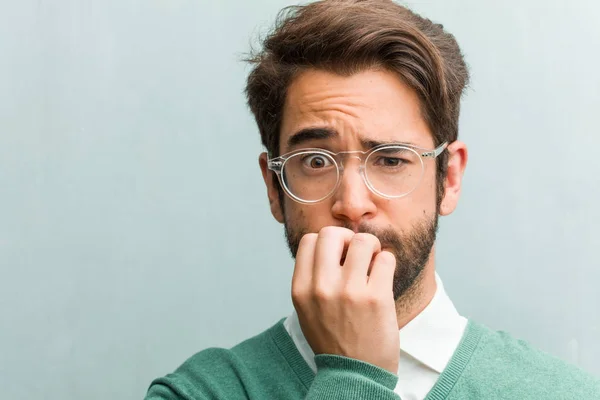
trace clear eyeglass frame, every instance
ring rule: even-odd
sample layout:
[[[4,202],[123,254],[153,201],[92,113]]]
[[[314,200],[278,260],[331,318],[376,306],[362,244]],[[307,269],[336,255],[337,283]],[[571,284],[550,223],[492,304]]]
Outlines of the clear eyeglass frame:
[[[448,142],[444,142],[434,149],[430,150],[410,145],[399,143],[388,143],[377,146],[365,151],[356,150],[352,151],[333,152],[319,148],[308,148],[300,149],[284,154],[280,156],[268,159],[267,164],[268,169],[272,171],[277,175],[278,179],[286,194],[292,199],[303,204],[314,204],[323,201],[335,193],[339,186],[344,169],[344,164],[341,157],[347,155],[360,159],[359,171],[364,183],[373,193],[384,198],[391,199],[405,197],[414,191],[421,184],[425,170],[424,159],[436,159],[448,146]],[[379,150],[386,150],[389,149],[398,149],[407,150],[415,153],[419,158],[421,165],[421,174],[416,185],[409,191],[400,195],[393,196],[385,194],[374,187],[369,180],[365,172],[366,162],[373,153]],[[337,174],[337,179],[336,183],[329,193],[319,199],[313,200],[305,200],[295,195],[288,187],[283,179],[282,174],[287,161],[291,158],[305,153],[316,154],[321,154],[332,159],[335,163]]]

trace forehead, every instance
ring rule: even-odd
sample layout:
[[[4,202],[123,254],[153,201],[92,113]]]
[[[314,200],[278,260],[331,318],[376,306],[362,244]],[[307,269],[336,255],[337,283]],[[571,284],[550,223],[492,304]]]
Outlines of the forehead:
[[[320,70],[307,70],[298,75],[293,81],[288,89],[283,114],[280,137],[280,152],[284,153],[297,147],[305,147],[310,144],[331,147],[335,147],[339,150],[350,147],[359,148],[369,142],[390,142],[411,143],[418,146],[428,148],[432,147],[433,141],[429,128],[422,116],[419,99],[415,92],[395,74],[386,70],[366,70],[350,76],[343,76]],[[336,134],[310,138],[299,142],[293,140],[294,134],[310,128],[322,128]]]

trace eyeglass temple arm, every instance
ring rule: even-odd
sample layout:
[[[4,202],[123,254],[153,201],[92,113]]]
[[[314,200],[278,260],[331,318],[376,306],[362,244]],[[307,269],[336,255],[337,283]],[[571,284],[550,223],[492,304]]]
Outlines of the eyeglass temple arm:
[[[449,142],[445,142],[432,151],[428,152],[422,153],[422,157],[434,158],[434,159],[438,157],[447,147]]]
[[[282,164],[283,166],[283,161],[278,157],[267,161],[268,170],[269,169],[277,173],[281,172]]]

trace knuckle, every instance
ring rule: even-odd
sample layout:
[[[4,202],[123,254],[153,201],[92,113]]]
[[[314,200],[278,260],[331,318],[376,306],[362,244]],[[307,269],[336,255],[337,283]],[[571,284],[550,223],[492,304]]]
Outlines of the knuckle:
[[[306,283],[294,282],[292,283],[291,292],[292,300],[300,303],[304,303],[308,301],[310,297],[310,288]]]
[[[366,296],[365,297],[365,302],[369,308],[379,308],[383,303],[383,301],[382,296],[377,295],[377,294],[372,293]]]
[[[341,234],[353,236],[356,233],[350,229],[343,227],[338,227],[338,229]]]
[[[386,266],[395,267],[396,261],[395,257],[391,252],[387,251],[383,251],[377,255],[380,263]]]
[[[315,233],[308,233],[304,235],[303,235],[300,241],[299,247],[300,246],[302,246],[308,244],[306,243],[314,242],[317,238],[318,235]]]
[[[367,233],[357,233],[353,236],[352,241],[355,243],[362,245],[366,245],[374,247],[376,247],[380,245],[379,239],[375,236],[371,234]]]
[[[371,242],[372,238],[371,240],[372,235],[367,233],[359,232],[361,233],[357,233],[353,236],[353,240],[363,242]]]
[[[314,289],[312,296],[313,298],[320,302],[328,302],[334,299],[335,295],[333,291],[330,289],[326,287],[322,286],[319,286]]]
[[[351,306],[356,305],[361,303],[361,294],[359,293],[351,287],[346,287],[340,294],[340,301],[349,306]]]
[[[331,226],[326,226],[322,228],[321,228],[318,234],[318,236],[322,238],[327,237],[335,236],[336,235],[337,227]]]
[[[304,289],[297,287],[292,287],[291,296],[292,294],[292,299],[293,301],[302,302],[307,298],[306,292]]]
[[[354,233],[350,230],[346,228],[337,226],[325,226],[319,230],[318,236],[322,238],[339,237],[343,237],[346,235],[352,234]]]

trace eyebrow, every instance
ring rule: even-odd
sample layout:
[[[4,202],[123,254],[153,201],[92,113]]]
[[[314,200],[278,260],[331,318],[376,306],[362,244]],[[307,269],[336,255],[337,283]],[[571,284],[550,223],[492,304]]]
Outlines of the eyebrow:
[[[312,140],[321,140],[335,138],[339,136],[338,132],[332,129],[326,128],[305,128],[291,135],[287,142],[289,148]]]
[[[322,127],[311,127],[302,129],[291,136],[290,137],[287,142],[288,147],[296,146],[312,140],[325,140],[339,137],[339,133],[334,129]],[[382,145],[396,144],[400,144],[414,147],[418,147],[410,142],[390,141],[379,141],[371,139],[361,138],[360,141],[362,148],[367,149]]]

